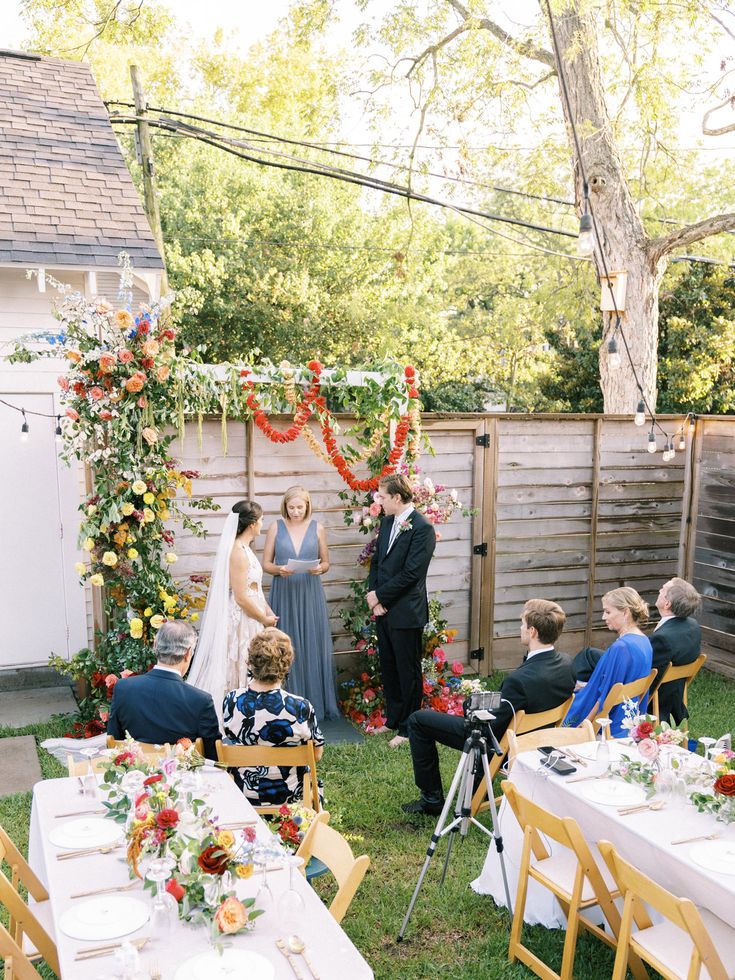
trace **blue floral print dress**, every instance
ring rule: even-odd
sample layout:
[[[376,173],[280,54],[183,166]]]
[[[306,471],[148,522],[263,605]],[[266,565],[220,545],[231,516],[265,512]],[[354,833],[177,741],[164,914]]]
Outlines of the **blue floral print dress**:
[[[314,709],[309,700],[277,688],[262,693],[248,688],[231,690],[224,698],[223,707],[224,732],[226,741],[245,745],[294,746],[313,740],[316,747],[325,744]],[[261,766],[233,770],[234,780],[252,805],[268,806],[294,802],[301,799],[304,767]]]

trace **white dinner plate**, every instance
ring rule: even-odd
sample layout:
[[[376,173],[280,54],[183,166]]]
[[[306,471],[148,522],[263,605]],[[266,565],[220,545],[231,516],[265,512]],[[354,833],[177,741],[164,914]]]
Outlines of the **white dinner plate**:
[[[58,924],[61,931],[70,938],[95,941],[119,938],[134,932],[141,928],[149,918],[149,904],[134,898],[120,895],[103,896],[74,905],[65,911],[60,918]]]
[[[50,842],[56,846],[69,849],[104,846],[118,842],[121,838],[121,827],[109,819],[89,817],[65,822],[51,831],[49,835]]]
[[[599,804],[611,806],[626,806],[644,803],[646,799],[646,793],[644,789],[637,785],[611,779],[602,779],[598,781],[593,781],[580,788],[580,792],[589,800]]]
[[[695,845],[689,853],[690,859],[696,864],[705,869],[727,875],[735,875],[735,841],[704,841]]]
[[[265,957],[257,953],[242,949],[226,948],[221,956],[216,950],[210,950],[187,960],[179,965],[174,976],[174,980],[243,980],[272,980],[275,976],[275,968]]]

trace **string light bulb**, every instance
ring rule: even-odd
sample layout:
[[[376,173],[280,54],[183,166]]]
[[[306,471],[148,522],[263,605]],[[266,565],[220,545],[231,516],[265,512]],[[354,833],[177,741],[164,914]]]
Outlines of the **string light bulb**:
[[[678,448],[679,451],[686,451],[686,439],[685,434],[683,428],[679,437]]]
[[[672,440],[667,440],[665,444],[664,449],[662,456],[663,461],[667,462],[674,458],[675,454]]]
[[[634,422],[636,426],[643,426],[645,423],[645,404],[643,400],[639,400],[634,418]]]
[[[696,426],[696,416],[693,412],[689,419],[689,427],[690,435],[694,433]]]
[[[656,439],[655,432],[651,431],[648,436],[648,444],[647,449],[648,453],[653,454],[657,451]]]
[[[26,417],[25,412],[22,408],[21,411],[23,418],[23,422],[21,428],[21,432],[20,439],[21,443],[27,443],[29,436],[29,426]]]
[[[608,367],[612,370],[618,370],[621,366],[622,362],[615,336],[613,336],[608,343],[607,347],[608,355]]]
[[[579,233],[577,245],[577,255],[584,257],[589,257],[593,255],[594,251],[594,240],[592,218],[590,214],[585,210],[580,219]]]
[[[61,426],[61,416],[57,414],[56,418],[57,422],[55,430],[55,439],[58,445],[63,442],[63,434]]]

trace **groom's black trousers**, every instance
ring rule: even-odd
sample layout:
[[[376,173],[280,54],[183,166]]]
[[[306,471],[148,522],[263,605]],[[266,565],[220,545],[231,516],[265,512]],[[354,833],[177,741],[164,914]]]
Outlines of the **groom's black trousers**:
[[[375,618],[378,643],[378,652],[385,695],[387,716],[386,725],[404,737],[408,737],[408,717],[421,707],[422,693],[422,681],[421,660],[423,648],[423,628],[397,629],[387,624],[384,616]]]

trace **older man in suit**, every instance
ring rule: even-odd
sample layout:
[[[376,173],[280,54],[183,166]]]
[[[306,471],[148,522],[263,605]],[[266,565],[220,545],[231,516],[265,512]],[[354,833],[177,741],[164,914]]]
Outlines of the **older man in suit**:
[[[108,734],[117,739],[124,738],[127,731],[135,740],[157,744],[172,743],[183,737],[203,739],[206,757],[216,759],[216,740],[221,737],[218,721],[211,695],[183,682],[183,678],[189,668],[197,636],[195,630],[187,623],[180,621],[164,622],[156,636],[154,647],[158,662],[148,673],[119,680],[114,688],[107,729]]]
[[[699,594],[691,584],[676,576],[664,584],[659,591],[656,605],[661,617],[653,632],[649,637],[653,651],[652,666],[657,669],[659,678],[670,662],[675,668],[694,662],[701,652],[701,629],[695,617],[699,613],[701,602]],[[660,720],[668,721],[672,718],[677,725],[689,715],[683,700],[685,680],[678,680],[663,685],[658,689]]]
[[[575,686],[575,673],[570,657],[554,650],[554,644],[562,631],[567,616],[557,603],[539,599],[530,599],[523,607],[520,635],[521,641],[528,651],[521,665],[504,680],[501,688],[502,702],[491,727],[498,741],[502,738],[515,713],[521,710],[531,713],[546,711],[563,704],[572,694]],[[463,748],[467,735],[463,718],[422,709],[411,716],[408,727],[415,781],[421,793],[419,800],[403,805],[404,812],[437,815],[441,812],[444,802],[437,747],[437,743],[459,749]]]
[[[376,619],[379,658],[386,700],[387,728],[397,730],[397,734],[389,744],[395,747],[407,741],[409,716],[421,706],[422,678],[423,629],[428,621],[427,572],[436,546],[436,535],[432,524],[414,508],[412,487],[406,476],[394,474],[381,479],[375,500],[382,505],[385,516],[381,523],[375,552],[370,565],[368,604]]]

